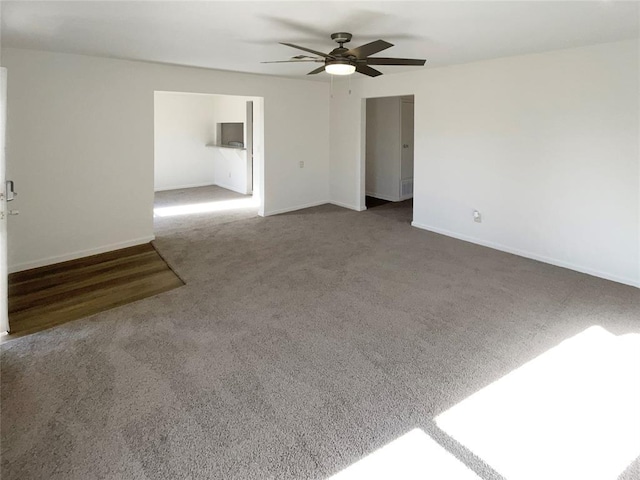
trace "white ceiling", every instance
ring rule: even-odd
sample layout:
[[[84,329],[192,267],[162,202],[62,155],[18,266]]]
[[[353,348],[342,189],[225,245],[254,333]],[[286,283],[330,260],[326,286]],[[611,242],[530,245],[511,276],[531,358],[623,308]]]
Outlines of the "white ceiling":
[[[332,32],[345,31],[353,33],[352,47],[380,38],[397,45],[379,56],[426,58],[429,67],[606,42],[638,37],[640,3],[604,1],[530,2],[488,2],[482,1],[460,2],[333,2],[327,1],[305,2],[258,2],[76,1],[66,2],[2,1],[2,46],[49,50],[255,73],[303,77],[318,64],[260,64],[266,60],[282,60],[304,53],[277,43],[290,42],[327,52],[337,45],[328,38]],[[385,74],[423,67],[379,67]],[[308,79],[326,79],[327,73],[321,73]]]

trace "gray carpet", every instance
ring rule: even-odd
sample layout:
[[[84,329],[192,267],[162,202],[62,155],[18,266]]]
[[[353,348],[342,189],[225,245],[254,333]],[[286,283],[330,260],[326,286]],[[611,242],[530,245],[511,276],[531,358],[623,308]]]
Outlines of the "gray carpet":
[[[442,430],[434,418],[568,339],[598,324],[618,340],[640,333],[640,290],[411,228],[411,210],[403,203],[385,205],[360,213],[328,205],[262,219],[247,211],[158,218],[156,247],[187,284],[175,290],[2,345],[2,479],[326,479],[418,428],[458,462],[479,478],[501,478],[501,467]],[[185,203],[210,200],[207,191],[160,194],[159,203],[181,197]],[[640,462],[622,466],[622,479],[639,478]],[[417,478],[459,478],[447,473]],[[531,462],[546,462],[532,454]]]

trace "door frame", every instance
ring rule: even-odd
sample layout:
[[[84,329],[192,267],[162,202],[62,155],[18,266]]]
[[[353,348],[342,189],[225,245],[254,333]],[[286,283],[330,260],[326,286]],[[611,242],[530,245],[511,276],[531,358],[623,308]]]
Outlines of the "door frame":
[[[260,95],[192,92],[173,90],[159,90],[153,90],[154,156],[152,165],[155,173],[155,125],[156,93],[164,93],[207,96],[226,97],[248,98],[245,112],[248,113],[249,103],[251,104],[251,135],[252,133],[251,144],[252,153],[248,168],[248,174],[252,180],[252,196],[258,203],[258,216],[265,217],[265,192],[266,188],[265,173],[265,116],[264,97]],[[155,193],[155,185],[152,185],[153,193]]]
[[[7,227],[8,219],[6,181],[6,154],[5,150],[6,142],[7,102],[7,69],[4,67],[0,67],[0,293],[0,329],[0,333],[4,334],[9,332],[8,306],[8,292]]]
[[[366,146],[367,124],[367,113],[366,108],[368,99],[385,98],[392,98],[413,97],[414,109],[414,143],[413,147],[414,151],[413,161],[414,167],[413,193],[415,198],[416,187],[415,176],[415,165],[416,161],[415,150],[415,131],[416,127],[415,114],[415,105],[417,101],[417,95],[414,93],[403,93],[405,94],[383,95],[374,95],[361,98],[360,121],[360,151],[359,174],[359,210],[362,211],[366,210]]]

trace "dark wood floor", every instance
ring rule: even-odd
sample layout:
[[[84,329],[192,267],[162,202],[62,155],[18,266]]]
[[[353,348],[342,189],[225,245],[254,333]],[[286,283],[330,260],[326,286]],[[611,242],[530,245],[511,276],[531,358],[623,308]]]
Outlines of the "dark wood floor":
[[[369,196],[365,196],[365,205],[368,209],[373,208],[390,203],[392,203],[390,201],[377,198]]]
[[[9,317],[11,333],[2,339],[7,340],[77,319],[179,287],[185,284],[168,266],[151,244],[137,246],[16,273],[9,276]]]

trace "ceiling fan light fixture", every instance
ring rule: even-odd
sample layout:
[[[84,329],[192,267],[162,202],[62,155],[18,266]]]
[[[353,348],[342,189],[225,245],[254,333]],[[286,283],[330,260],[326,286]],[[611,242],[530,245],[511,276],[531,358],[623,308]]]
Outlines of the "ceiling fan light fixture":
[[[332,75],[349,75],[353,74],[356,70],[356,66],[347,62],[333,62],[325,64],[325,71]]]

